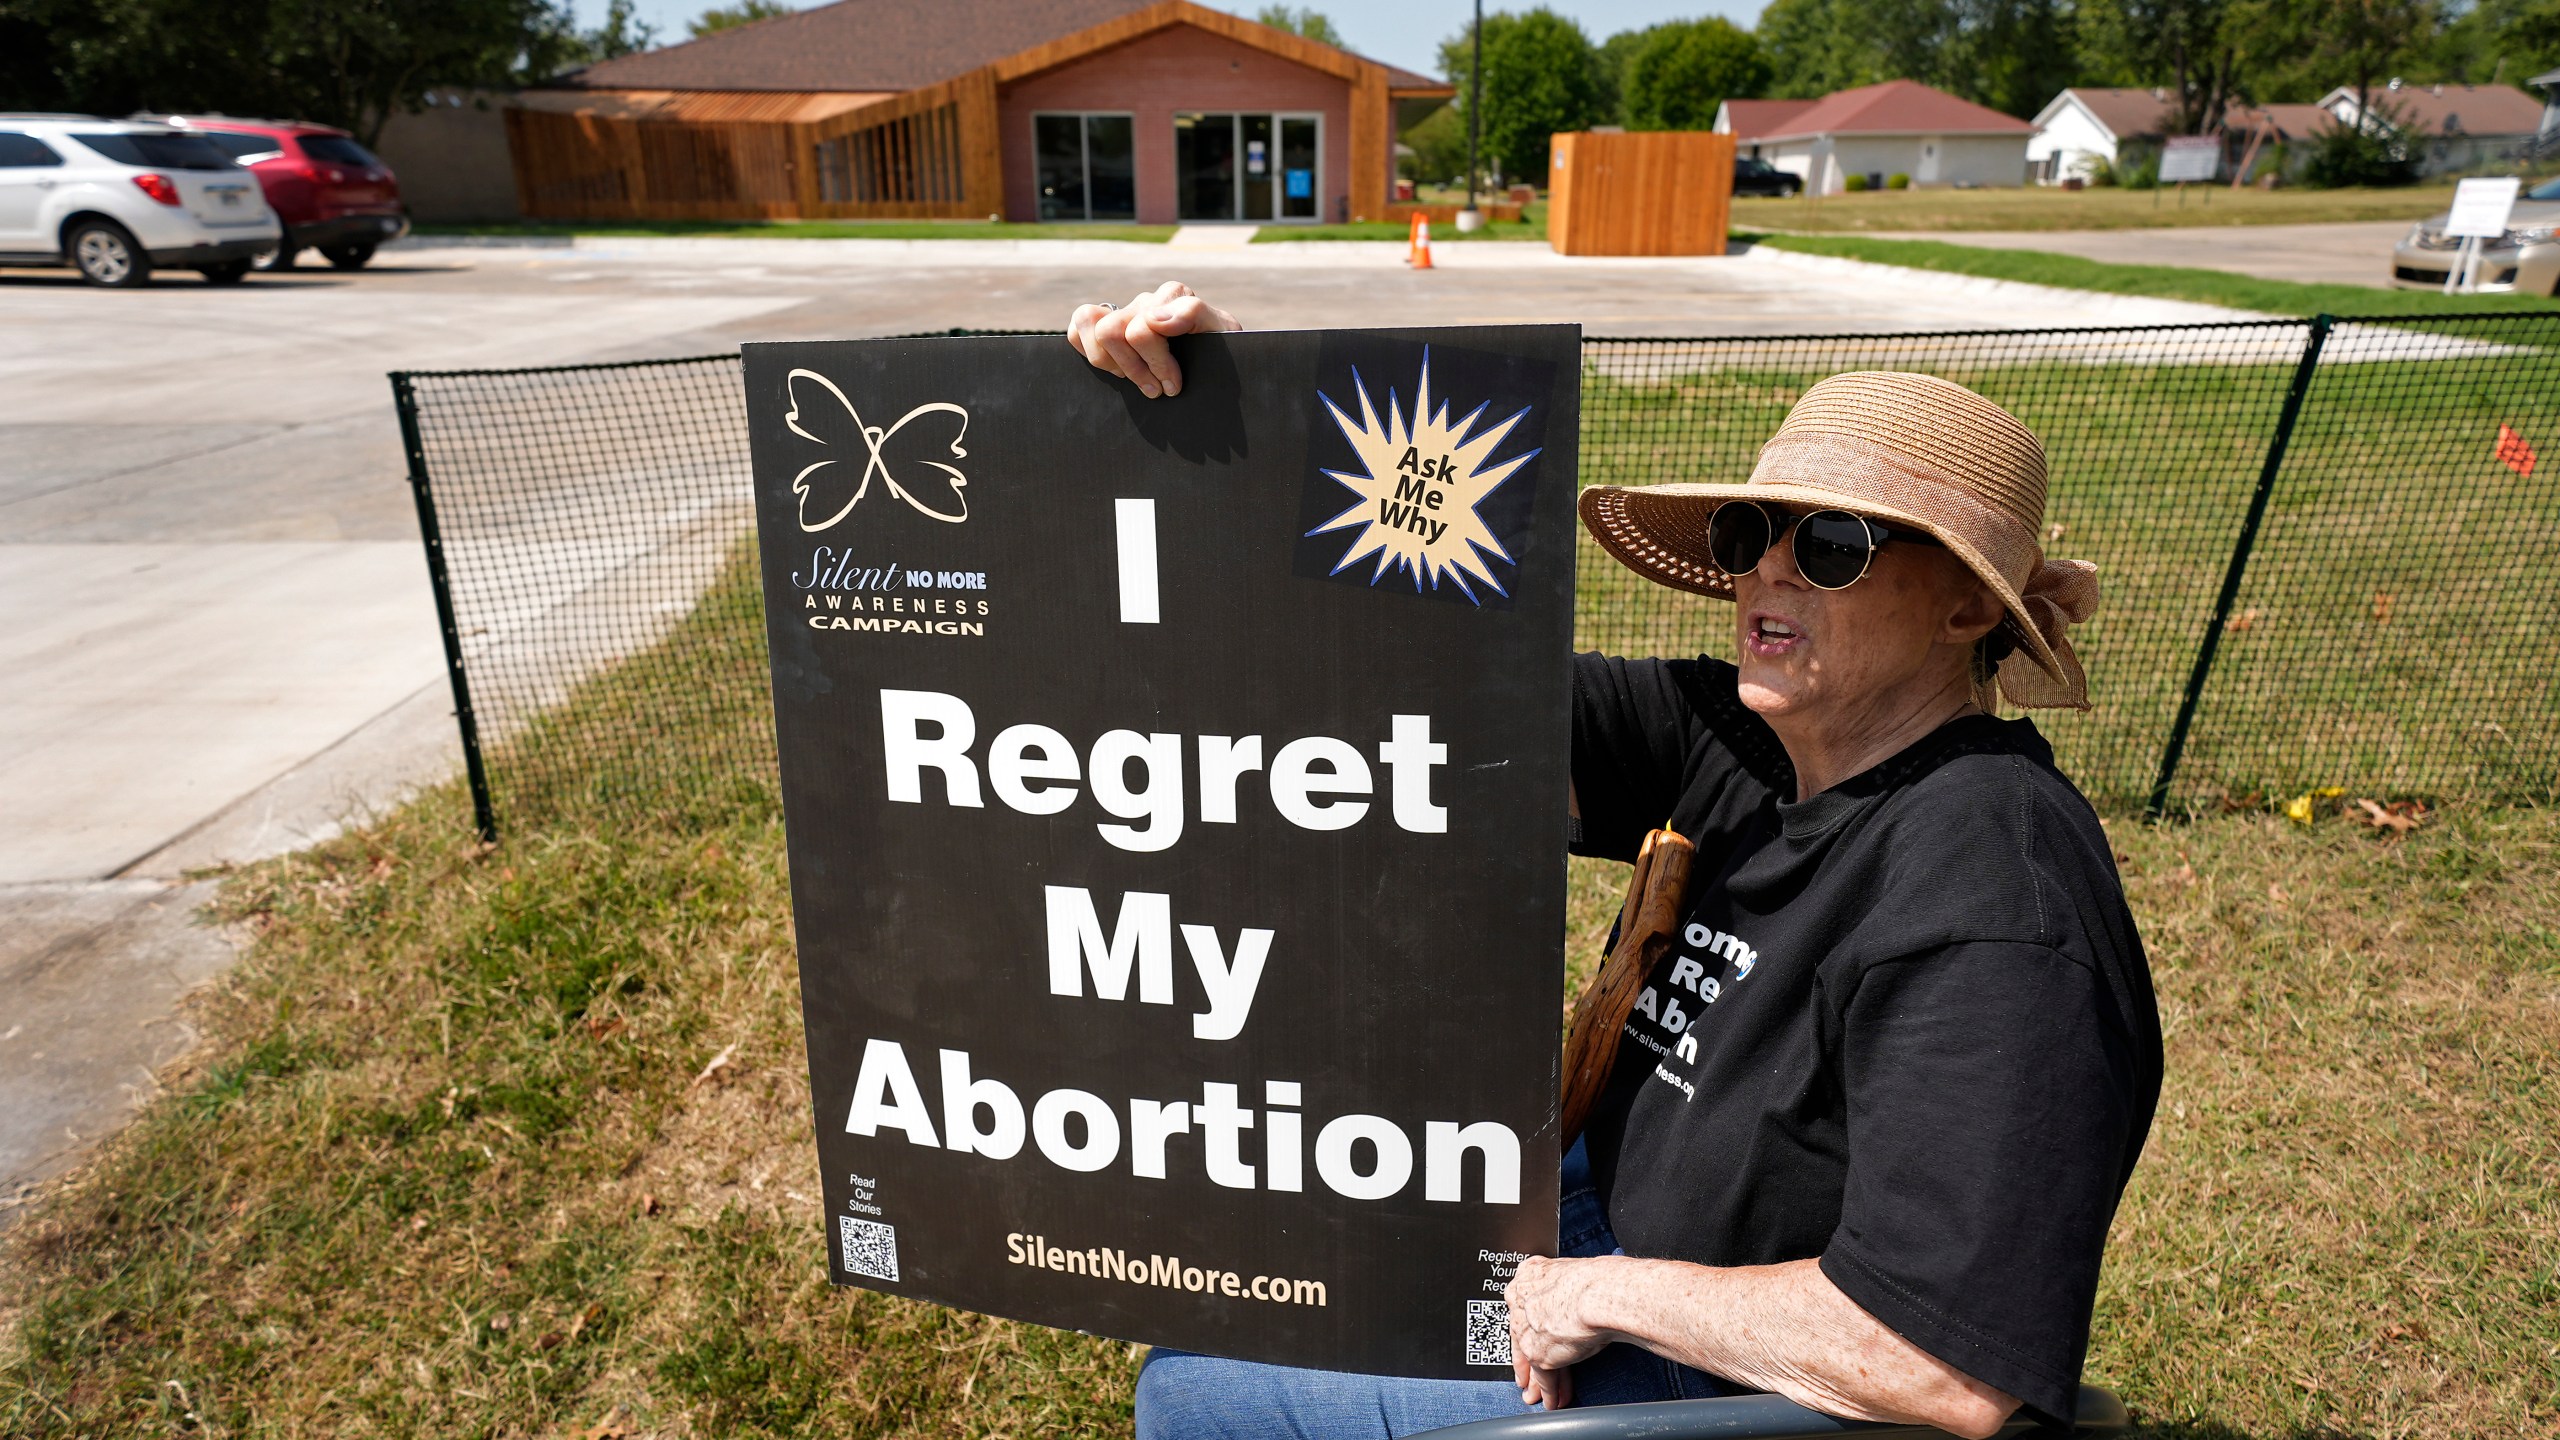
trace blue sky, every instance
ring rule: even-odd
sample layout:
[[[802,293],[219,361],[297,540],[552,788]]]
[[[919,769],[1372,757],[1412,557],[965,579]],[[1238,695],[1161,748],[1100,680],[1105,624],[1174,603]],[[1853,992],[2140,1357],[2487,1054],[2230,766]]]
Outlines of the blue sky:
[[[1330,16],[1353,50],[1420,72],[1435,73],[1438,43],[1463,29],[1472,7],[1457,0],[1316,0],[1312,7]],[[1668,19],[1723,15],[1744,26],[1754,22],[1765,0],[1545,0],[1550,8],[1575,18],[1596,41],[1619,30],[1642,27]],[[662,42],[685,39],[687,22],[711,6],[703,0],[637,0],[638,17],[658,27]],[[607,0],[574,0],[581,25],[599,24]],[[1262,2],[1233,3],[1226,0],[1202,0],[1211,7],[1251,16]],[[1488,9],[1527,9],[1527,0],[1503,0]],[[933,0],[910,0],[925,5]]]

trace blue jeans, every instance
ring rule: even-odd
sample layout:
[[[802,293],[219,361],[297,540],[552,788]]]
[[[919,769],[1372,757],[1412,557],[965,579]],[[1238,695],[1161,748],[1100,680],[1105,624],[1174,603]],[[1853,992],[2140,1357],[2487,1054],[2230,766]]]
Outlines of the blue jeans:
[[[1510,1380],[1458,1381],[1385,1377],[1257,1364],[1158,1348],[1149,1355],[1136,1389],[1136,1440],[1387,1440],[1472,1421],[1525,1413],[1527,1408]],[[1734,1387],[1634,1346],[1619,1343],[1572,1368],[1575,1407],[1727,1395]],[[1558,1254],[1578,1258],[1619,1253],[1579,1142],[1563,1160]]]

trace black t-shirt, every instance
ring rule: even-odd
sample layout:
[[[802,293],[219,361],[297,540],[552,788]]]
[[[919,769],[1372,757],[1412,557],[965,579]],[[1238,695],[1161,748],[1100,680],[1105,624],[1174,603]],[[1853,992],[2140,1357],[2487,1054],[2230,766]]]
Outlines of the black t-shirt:
[[[1738,700],[1735,669],[1720,661],[1621,660],[1577,657],[1574,772],[1583,854],[1631,860],[1646,830],[1666,824],[1698,843],[1681,930],[1626,1026],[1609,1086],[1586,1129],[1590,1157],[1617,1237],[1628,1253],[1724,1267],[1816,1258],[1841,1291],[1913,1344],[2053,1421],[2072,1415],[2107,1228],[2155,1111],[2162,1066],[2160,1029],[2146,962],[2102,828],[2031,723],[1977,715],[1953,721],[1875,769],[1801,802],[1776,735]]]

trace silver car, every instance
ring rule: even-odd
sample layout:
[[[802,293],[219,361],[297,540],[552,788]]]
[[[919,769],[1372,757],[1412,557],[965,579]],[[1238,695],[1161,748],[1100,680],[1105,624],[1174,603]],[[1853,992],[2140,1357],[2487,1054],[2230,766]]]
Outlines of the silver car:
[[[2477,273],[2479,291],[2560,296],[2560,177],[2523,189],[2511,213],[2508,228],[2501,236],[2482,242]],[[2393,284],[2396,288],[2443,290],[2449,274],[2460,264],[2463,240],[2443,233],[2449,214],[2441,213],[2416,224],[2394,248]]]

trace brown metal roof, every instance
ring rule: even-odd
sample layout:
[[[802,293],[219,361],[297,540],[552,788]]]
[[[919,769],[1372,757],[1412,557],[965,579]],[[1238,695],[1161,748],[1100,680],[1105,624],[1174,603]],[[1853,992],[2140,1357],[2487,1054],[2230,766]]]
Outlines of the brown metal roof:
[[[825,5],[714,33],[700,39],[602,62],[553,83],[587,89],[870,92],[915,90],[1042,44],[1149,7],[1150,0],[839,0]]]
[[[594,65],[551,82],[556,87],[584,90],[879,93],[919,89],[1153,6],[1157,0],[839,0],[829,4],[714,33],[710,36]],[[1392,93],[1428,97],[1454,94],[1449,82],[1383,64]]]
[[[1771,139],[1834,135],[1865,135],[2032,134],[2028,123],[1916,82],[1900,79],[1832,93],[1782,122],[1780,130],[1758,138]]]
[[[1792,128],[1790,122],[1819,102],[1812,99],[1727,99],[1724,104],[1730,129],[1739,141],[1751,141]]]
[[[2334,125],[2334,118],[2318,104],[2277,102],[2254,107],[2234,105],[2227,113],[2225,128],[2245,133],[2256,128],[2270,127],[2279,138],[2299,139],[2311,136]]]
[[[2069,93],[2118,140],[2163,135],[2172,105],[2167,90],[2158,88],[2072,87]]]
[[[2501,84],[2476,86],[2447,84],[2372,90],[2371,97],[2376,112],[2390,112],[2397,121],[2427,135],[2532,135],[2539,129],[2544,111],[2543,102],[2515,87]],[[2339,87],[2323,103],[2354,96],[2351,88]]]

